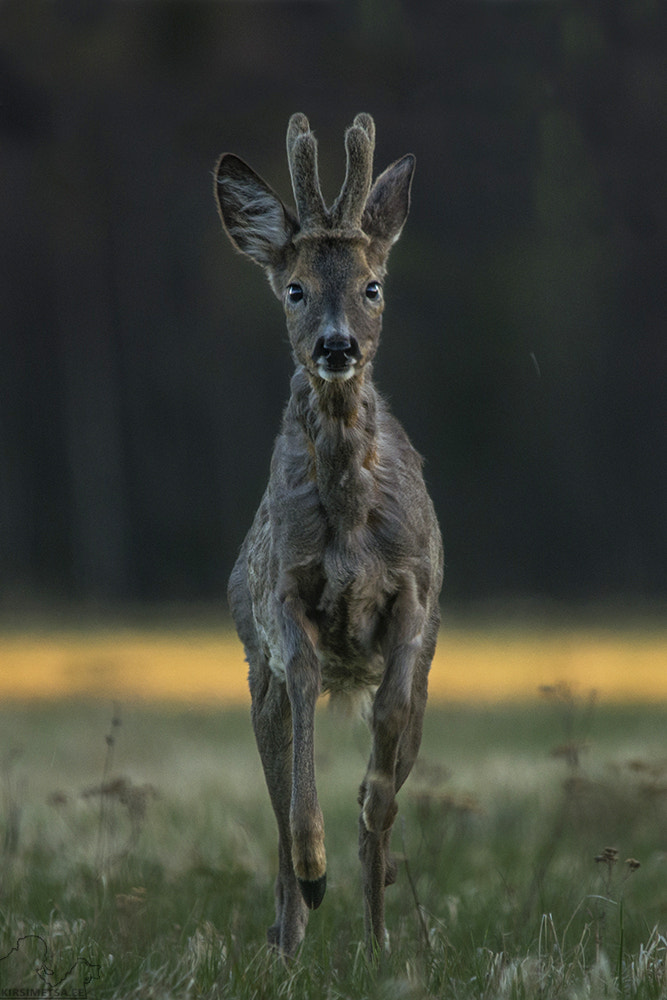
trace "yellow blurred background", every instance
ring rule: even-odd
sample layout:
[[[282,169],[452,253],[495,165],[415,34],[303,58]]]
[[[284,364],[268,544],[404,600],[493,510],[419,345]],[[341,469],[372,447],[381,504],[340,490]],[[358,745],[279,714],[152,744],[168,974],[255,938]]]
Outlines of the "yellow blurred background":
[[[241,705],[249,702],[243,649],[233,633],[219,629],[182,630],[115,628],[110,630],[33,632],[0,635],[0,697],[6,700],[96,698],[200,704]],[[442,702],[525,700],[535,697],[543,685],[566,684],[583,693],[595,690],[600,701],[667,701],[667,639],[663,629],[619,632],[592,628],[575,630],[557,629],[541,631],[448,629],[441,634],[431,673],[430,698]]]

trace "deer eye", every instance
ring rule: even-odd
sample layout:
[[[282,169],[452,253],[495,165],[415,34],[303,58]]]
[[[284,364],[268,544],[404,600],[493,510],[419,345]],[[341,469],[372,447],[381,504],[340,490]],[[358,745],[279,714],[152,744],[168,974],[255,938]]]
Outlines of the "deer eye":
[[[372,301],[376,301],[380,298],[381,294],[381,287],[378,281],[371,281],[366,287],[365,294],[368,299]]]
[[[290,283],[287,288],[287,296],[290,303],[298,303],[303,299],[304,295],[303,289],[301,285],[297,283]]]

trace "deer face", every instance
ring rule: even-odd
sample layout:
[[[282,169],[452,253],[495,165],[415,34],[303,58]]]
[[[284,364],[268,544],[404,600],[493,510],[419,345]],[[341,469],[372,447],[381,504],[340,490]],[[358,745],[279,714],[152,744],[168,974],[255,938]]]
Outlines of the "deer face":
[[[319,185],[316,141],[303,114],[292,116],[287,133],[288,156],[298,214],[288,209],[274,192],[247,164],[232,154],[223,154],[217,167],[215,191],[224,228],[235,247],[264,268],[275,293],[284,305],[291,347],[297,361],[313,379],[336,384],[358,378],[377,350],[384,302],[382,286],[389,250],[400,234],[408,212],[415,159],[409,154],[393,164],[371,186],[374,127],[371,116],[360,114],[346,133],[347,173],[341,192],[330,209],[325,206]]]
[[[372,360],[378,345],[384,304],[380,271],[369,263],[362,241],[340,239],[302,240],[295,263],[288,276],[282,295],[290,341],[296,361],[303,366],[312,378],[333,382],[346,381],[360,375],[367,363]]]

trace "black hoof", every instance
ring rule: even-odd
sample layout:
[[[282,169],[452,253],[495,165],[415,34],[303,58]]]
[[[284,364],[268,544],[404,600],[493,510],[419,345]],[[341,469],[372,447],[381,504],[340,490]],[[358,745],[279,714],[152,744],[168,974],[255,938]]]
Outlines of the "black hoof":
[[[326,888],[326,872],[322,877],[313,881],[298,879],[299,886],[303,897],[309,909],[317,909],[321,903],[324,897]]]

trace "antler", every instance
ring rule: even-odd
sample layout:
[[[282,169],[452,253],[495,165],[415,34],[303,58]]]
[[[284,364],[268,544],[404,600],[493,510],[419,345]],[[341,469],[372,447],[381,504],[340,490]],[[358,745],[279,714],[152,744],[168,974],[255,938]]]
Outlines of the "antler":
[[[373,157],[375,141],[375,126],[371,116],[362,112],[357,115],[344,136],[347,156],[345,179],[339,194],[329,213],[325,205],[320,186],[317,162],[317,144],[306,116],[298,112],[290,118],[287,133],[287,153],[294,194],[302,235],[321,230],[352,230],[361,235],[361,219],[371,186]]]
[[[330,222],[321,191],[318,173],[317,158],[317,144],[305,115],[296,112],[290,119],[287,132],[287,156],[298,215],[302,231],[328,227]]]
[[[332,219],[334,227],[360,229],[362,215],[371,186],[372,178],[373,155],[375,143],[375,125],[371,116],[362,112],[355,117],[353,124],[346,130],[345,143],[347,155],[346,174],[341,191],[332,208]]]

